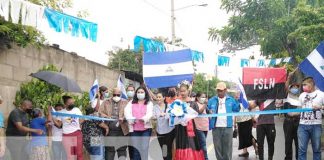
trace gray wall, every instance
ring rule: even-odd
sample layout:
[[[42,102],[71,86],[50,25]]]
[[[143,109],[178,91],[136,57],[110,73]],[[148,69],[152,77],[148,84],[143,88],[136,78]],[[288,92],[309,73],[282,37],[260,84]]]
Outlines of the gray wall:
[[[0,106],[0,110],[6,118],[10,112],[14,107],[13,103],[15,96],[17,90],[19,90],[20,84],[31,80],[30,73],[34,73],[36,72],[45,65],[49,64],[53,64],[60,69],[62,68],[62,72],[69,77],[77,81],[83,91],[88,91],[93,83],[94,79],[98,78],[100,85],[104,85],[109,87],[109,89],[116,87],[118,77],[120,72],[110,70],[105,66],[88,60],[73,53],[66,52],[62,50],[51,47],[46,46],[40,49],[30,46],[24,48],[13,45],[11,49],[0,49],[0,94],[4,100],[4,103]],[[90,53],[93,54],[95,57],[95,53]]]

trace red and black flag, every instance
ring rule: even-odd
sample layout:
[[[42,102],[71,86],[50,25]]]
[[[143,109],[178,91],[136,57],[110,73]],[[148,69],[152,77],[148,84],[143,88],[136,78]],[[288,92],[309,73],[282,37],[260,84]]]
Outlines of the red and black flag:
[[[282,99],[286,98],[285,85],[287,71],[283,68],[243,68],[243,86],[246,93],[247,98],[255,100],[260,99]]]

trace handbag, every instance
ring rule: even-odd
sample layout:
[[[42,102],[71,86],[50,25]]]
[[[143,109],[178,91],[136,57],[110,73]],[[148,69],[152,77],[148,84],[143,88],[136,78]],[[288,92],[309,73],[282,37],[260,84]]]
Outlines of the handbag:
[[[238,132],[238,130],[236,129],[234,129],[233,134],[233,138],[237,138]]]

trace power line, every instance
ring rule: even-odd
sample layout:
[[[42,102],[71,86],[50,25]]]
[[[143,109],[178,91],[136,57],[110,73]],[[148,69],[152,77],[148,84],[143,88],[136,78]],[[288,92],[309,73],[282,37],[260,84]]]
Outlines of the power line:
[[[161,9],[150,2],[146,1],[148,0],[143,0],[143,2],[147,4],[158,11],[168,16],[170,16],[170,13],[167,12]]]

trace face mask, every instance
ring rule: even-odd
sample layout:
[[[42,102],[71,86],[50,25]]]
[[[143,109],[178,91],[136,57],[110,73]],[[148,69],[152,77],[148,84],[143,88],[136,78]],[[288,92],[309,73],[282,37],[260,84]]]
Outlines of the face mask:
[[[144,100],[145,98],[145,93],[139,93],[138,92],[137,97],[139,100]]]
[[[70,110],[74,108],[75,106],[76,105],[72,104],[67,107],[69,110]]]
[[[105,93],[104,94],[104,98],[107,98],[105,99],[109,98],[109,93],[107,92]]]
[[[291,88],[290,91],[291,93],[296,95],[299,94],[299,89],[297,88]]]
[[[133,98],[134,96],[134,91],[127,91],[127,94],[128,98]]]
[[[303,91],[309,93],[311,92],[311,90],[309,86],[303,86]]]
[[[168,93],[169,97],[174,97],[175,96],[175,92],[173,91],[169,91]]]
[[[206,100],[206,98],[200,98],[199,101],[199,103],[204,104]]]
[[[121,97],[118,97],[116,96],[112,98],[114,102],[119,102],[121,99]]]
[[[29,114],[32,114],[33,113],[33,109],[26,109],[26,111],[25,112]]]

